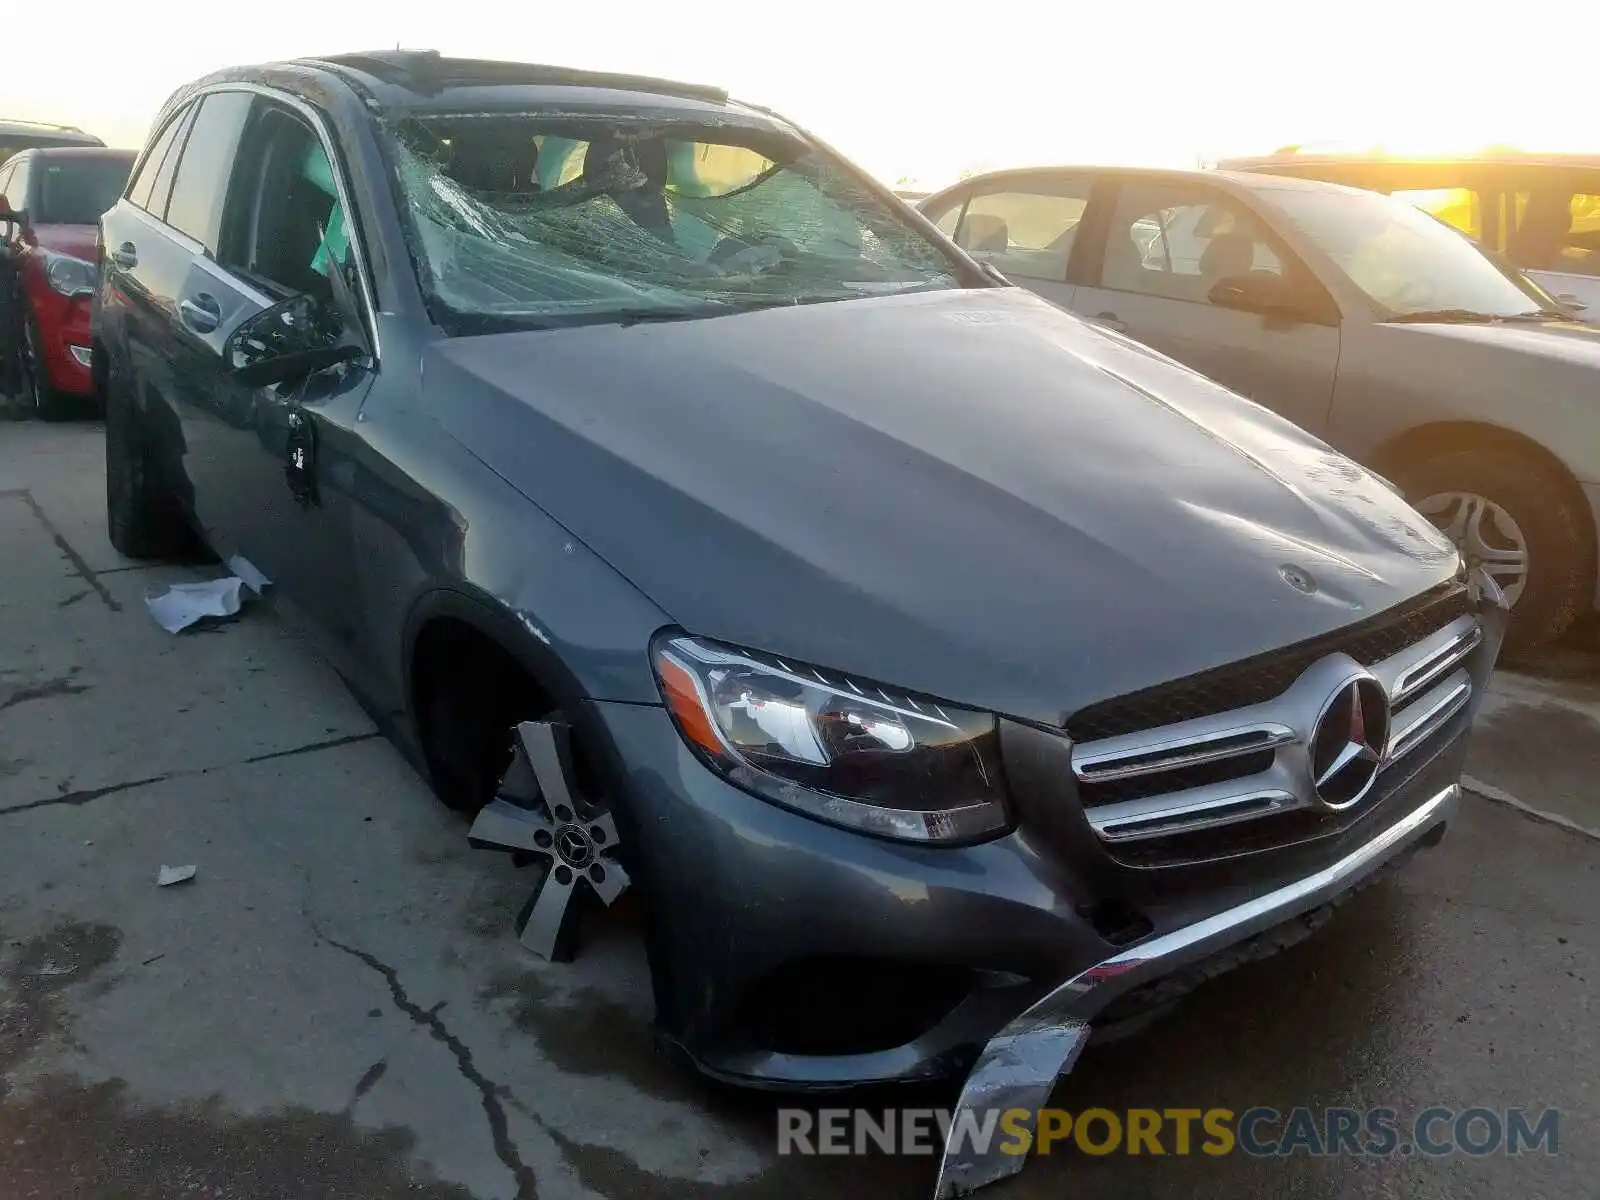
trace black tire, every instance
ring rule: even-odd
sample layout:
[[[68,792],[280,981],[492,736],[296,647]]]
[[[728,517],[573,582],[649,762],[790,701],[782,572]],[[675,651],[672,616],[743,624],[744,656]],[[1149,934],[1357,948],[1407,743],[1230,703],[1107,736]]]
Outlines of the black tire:
[[[523,721],[549,719],[557,708],[499,647],[463,627],[438,630],[417,648],[415,703],[419,742],[435,792],[449,808],[473,816],[494,797],[512,758],[516,726]]]
[[[1526,649],[1557,639],[1592,605],[1595,589],[1595,550],[1592,518],[1580,499],[1549,464],[1516,449],[1463,448],[1405,465],[1392,475],[1413,504],[1444,492],[1466,492],[1482,496],[1503,508],[1521,530],[1528,555],[1527,581],[1513,608],[1507,632],[1507,647]]]
[[[24,340],[20,355],[23,395],[40,419],[48,421],[59,421],[67,419],[72,415],[73,406],[71,400],[51,387],[40,357],[41,338],[35,316],[30,309],[24,315]]]
[[[194,550],[194,539],[181,508],[164,484],[127,388],[112,372],[105,383],[107,524],[109,539],[116,550],[129,557],[143,559],[182,559]]]

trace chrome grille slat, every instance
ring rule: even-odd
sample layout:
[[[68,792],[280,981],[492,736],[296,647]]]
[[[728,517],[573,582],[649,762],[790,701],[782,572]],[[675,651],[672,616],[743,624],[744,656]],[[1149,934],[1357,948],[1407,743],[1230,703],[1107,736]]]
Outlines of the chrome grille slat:
[[[1219,730],[1152,745],[1147,743],[1124,750],[1112,748],[1074,758],[1074,770],[1080,780],[1094,782],[1115,780],[1159,773],[1216,761],[1270,748],[1295,739],[1295,730],[1279,723],[1265,722],[1258,724]]]
[[[1133,812],[1121,818],[1108,819],[1098,811],[1091,822],[1101,837],[1110,842],[1121,842],[1161,837],[1255,818],[1299,806],[1300,802],[1293,794],[1281,791],[1263,791],[1244,795],[1231,794],[1223,798],[1171,807],[1155,811]]]
[[[1467,703],[1471,693],[1471,680],[1466,671],[1459,670],[1393,715],[1389,745],[1385,757],[1385,766],[1401,758],[1447,722]]]
[[[1376,665],[1372,670],[1390,694],[1392,704],[1397,707],[1424,690],[1467,658],[1483,640],[1481,626],[1470,620],[1454,622],[1437,633],[1391,659]]]

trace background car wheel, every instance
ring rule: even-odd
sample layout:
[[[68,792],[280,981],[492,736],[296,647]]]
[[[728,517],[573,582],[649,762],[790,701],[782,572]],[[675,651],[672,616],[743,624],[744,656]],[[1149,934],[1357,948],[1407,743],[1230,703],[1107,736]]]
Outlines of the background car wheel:
[[[111,377],[106,386],[106,475],[108,536],[115,549],[128,557],[149,559],[184,558],[194,549],[194,538],[180,507],[167,490],[155,465],[146,436],[125,386]]]
[[[1483,566],[1505,591],[1513,606],[1507,637],[1510,646],[1528,648],[1558,638],[1592,602],[1595,584],[1593,535],[1588,514],[1546,465],[1516,453],[1467,449],[1443,454],[1400,469],[1395,476],[1410,502],[1455,540],[1471,566]]]
[[[21,354],[22,394],[40,419],[57,422],[71,416],[71,402],[51,387],[42,359],[42,340],[34,314],[29,310],[24,318]]]

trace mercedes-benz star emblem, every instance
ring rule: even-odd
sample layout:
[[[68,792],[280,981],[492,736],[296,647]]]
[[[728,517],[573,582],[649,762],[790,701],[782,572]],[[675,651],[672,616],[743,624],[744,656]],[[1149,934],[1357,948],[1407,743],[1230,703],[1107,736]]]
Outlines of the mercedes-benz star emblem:
[[[1286,563],[1279,567],[1280,577],[1293,589],[1307,595],[1312,595],[1318,590],[1316,582],[1309,572],[1292,564]]]
[[[1381,767],[1389,734],[1390,714],[1388,698],[1381,685],[1372,676],[1360,676],[1342,685],[1329,699],[1314,731],[1311,747],[1312,776],[1317,797],[1328,807],[1337,810],[1347,808],[1359,802],[1371,787]]]
[[[593,855],[593,847],[590,839],[582,829],[572,824],[558,830],[555,840],[556,849],[561,858],[572,867],[580,869],[587,866]]]

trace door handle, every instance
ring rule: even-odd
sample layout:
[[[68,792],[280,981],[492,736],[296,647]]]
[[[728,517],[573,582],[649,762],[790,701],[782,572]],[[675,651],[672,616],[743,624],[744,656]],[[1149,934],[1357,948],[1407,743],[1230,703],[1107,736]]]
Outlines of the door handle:
[[[1121,319],[1113,312],[1100,312],[1094,319],[1098,324],[1118,332],[1127,332],[1128,327],[1126,322]]]
[[[138,265],[138,257],[136,248],[132,242],[125,242],[110,253],[110,258],[115,265],[124,269],[132,269]]]
[[[314,427],[305,414],[296,407],[289,411],[286,418],[285,475],[292,497],[302,507],[318,507],[320,503],[317,486],[316,465],[316,439]]]
[[[184,323],[197,332],[206,333],[214,331],[221,322],[220,306],[214,297],[206,293],[197,293],[192,300],[187,298],[181,300],[178,307]]]

